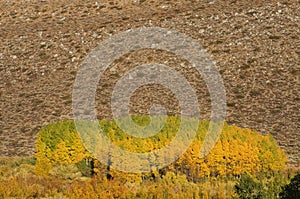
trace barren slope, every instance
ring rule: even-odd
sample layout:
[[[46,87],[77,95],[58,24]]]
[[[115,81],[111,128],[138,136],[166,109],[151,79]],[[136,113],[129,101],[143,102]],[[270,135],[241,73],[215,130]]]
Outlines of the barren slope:
[[[299,108],[300,44],[300,2],[295,0],[269,1],[247,1],[243,0],[221,1],[152,1],[148,0],[137,3],[129,3],[122,5],[106,1],[20,1],[15,0],[7,1],[1,0],[0,5],[0,156],[33,155],[36,135],[41,126],[49,122],[65,118],[71,118],[72,88],[76,73],[86,55],[103,40],[114,34],[134,27],[147,26],[156,26],[178,30],[197,40],[212,56],[224,80],[227,94],[227,119],[229,123],[258,130],[263,133],[271,132],[282,147],[287,151],[291,164],[300,166]],[[124,71],[140,63],[155,62],[167,63],[183,71],[197,89],[204,119],[209,117],[209,99],[207,90],[203,81],[197,79],[192,70],[184,70],[180,64],[185,62],[165,52],[153,51],[138,51],[112,64],[119,70],[106,71],[107,84],[99,84],[98,95],[98,103],[99,117],[109,117],[109,99],[113,84]],[[176,113],[177,102],[171,94],[161,88],[146,88],[132,98],[135,112],[143,111],[152,102],[159,102],[168,105],[170,110]]]

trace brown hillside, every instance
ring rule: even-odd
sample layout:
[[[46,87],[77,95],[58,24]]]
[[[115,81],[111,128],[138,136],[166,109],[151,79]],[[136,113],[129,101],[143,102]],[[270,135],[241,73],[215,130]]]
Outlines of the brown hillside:
[[[102,41],[111,35],[131,28],[143,26],[157,26],[176,30],[198,40],[216,62],[225,84],[227,95],[227,119],[229,123],[258,130],[263,133],[271,132],[289,156],[290,163],[300,167],[300,112],[300,85],[299,81],[300,71],[300,2],[296,0],[266,1],[255,1],[237,0],[223,1],[219,0],[167,1],[146,0],[117,3],[113,1],[80,1],[28,0],[24,1],[10,0],[1,0],[0,5],[0,148],[0,156],[21,156],[33,154],[36,135],[43,124],[65,118],[71,118],[72,88],[76,73],[86,55]],[[128,55],[126,59],[121,59],[113,63],[119,75],[113,70],[107,71],[106,76],[107,83],[100,83],[97,95],[99,117],[109,117],[109,97],[112,90],[112,85],[125,70],[139,64],[154,61],[173,65],[184,72],[197,88],[201,105],[201,112],[204,119],[209,117],[209,97],[204,82],[196,79],[193,70],[180,68],[180,64],[185,62],[165,52],[145,50],[141,50]],[[168,106],[169,112],[177,112],[177,102],[172,95],[162,88],[161,87],[143,88],[132,97],[133,112],[142,112],[153,102],[160,102]]]

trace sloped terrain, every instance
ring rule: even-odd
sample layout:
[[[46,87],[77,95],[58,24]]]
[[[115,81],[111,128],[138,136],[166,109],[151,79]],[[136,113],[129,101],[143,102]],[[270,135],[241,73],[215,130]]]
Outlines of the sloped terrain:
[[[227,118],[228,123],[257,130],[263,133],[270,132],[287,153],[291,164],[298,167],[300,163],[300,138],[299,131],[300,87],[299,82],[300,56],[300,2],[296,0],[268,1],[248,1],[244,0],[218,1],[205,0],[195,1],[162,1],[148,0],[117,3],[113,1],[56,1],[38,0],[30,1],[0,1],[0,143],[0,156],[25,156],[34,154],[36,134],[43,125],[49,122],[72,117],[72,91],[76,73],[87,54],[102,41],[117,33],[131,28],[144,26],[149,27],[156,26],[173,29],[183,33],[197,40],[213,58],[223,78],[227,95]],[[110,96],[115,82],[127,70],[142,63],[156,62],[171,65],[183,72],[197,90],[203,119],[208,119],[210,106],[209,95],[204,82],[188,67],[185,61],[166,52],[151,50],[140,50],[115,61],[111,67],[116,69],[107,71],[99,84],[97,95],[97,107],[99,118],[110,117]],[[152,102],[166,104],[171,113],[178,113],[178,103],[170,92],[154,85],[150,88],[142,88],[132,98],[132,112],[144,113]]]

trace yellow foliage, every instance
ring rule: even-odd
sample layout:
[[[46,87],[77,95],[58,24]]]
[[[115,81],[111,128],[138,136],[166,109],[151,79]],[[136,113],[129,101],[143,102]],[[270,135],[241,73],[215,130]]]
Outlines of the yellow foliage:
[[[186,152],[173,164],[168,167],[169,171],[185,174],[189,180],[199,179],[205,177],[211,177],[218,176],[222,177],[229,176],[238,176],[246,173],[250,174],[253,173],[269,171],[277,171],[283,169],[287,160],[285,155],[270,134],[264,136],[254,131],[225,124],[220,137],[210,153],[205,158],[200,158],[199,154],[205,134],[208,128],[208,122],[200,122],[196,138]],[[36,172],[39,174],[47,174],[54,164],[74,164],[86,158],[93,158],[83,145],[73,123],[69,121],[65,121],[45,127],[38,136],[36,152],[37,161]],[[140,153],[147,152],[164,147],[168,143],[170,142],[178,130],[179,118],[169,116],[168,121],[162,130],[156,135],[149,138],[137,138],[129,135],[121,130],[114,122],[104,120],[100,121],[105,134],[115,145],[127,150]],[[102,172],[110,173],[110,175],[122,177],[128,181],[131,179],[141,181],[141,176],[137,175],[129,175],[130,177],[112,170],[121,166],[125,168],[140,167],[139,162],[135,160],[122,160],[122,158],[107,154],[103,154],[109,157],[108,168],[99,168],[95,167],[94,171],[99,174]],[[147,160],[151,166],[153,175],[158,177],[156,165],[160,164],[157,160],[164,161],[175,156],[175,150],[165,154],[165,159],[159,157],[151,156]],[[178,143],[178,148],[182,147],[182,143]],[[139,121],[139,116],[134,119]],[[196,122],[193,119],[189,122]],[[98,149],[97,153],[102,153]],[[140,121],[144,122],[143,117]]]

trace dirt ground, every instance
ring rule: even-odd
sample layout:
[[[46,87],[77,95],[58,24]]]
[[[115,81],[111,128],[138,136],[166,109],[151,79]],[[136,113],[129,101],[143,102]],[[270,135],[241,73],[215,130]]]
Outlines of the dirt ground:
[[[255,1],[237,0],[223,1],[219,0],[169,1],[144,0],[136,1],[82,1],[74,0],[70,1],[32,0],[19,1],[15,0],[1,0],[0,5],[0,146],[0,156],[25,156],[34,154],[36,136],[40,128],[49,122],[72,117],[72,90],[77,71],[87,54],[102,41],[119,32],[140,26],[150,27],[155,26],[172,29],[185,34],[197,40],[213,58],[225,84],[227,99],[227,118],[228,123],[257,130],[262,133],[271,133],[288,154],[290,165],[300,166],[300,100],[299,96],[300,92],[300,1],[295,0],[267,1]],[[197,91],[203,119],[209,119],[210,104],[208,91],[202,79],[191,69],[185,69],[182,65],[189,64],[168,52],[145,49],[125,55],[111,65],[117,69],[107,71],[97,90],[97,108],[99,118],[110,117],[110,96],[115,82],[127,70],[139,64],[152,62],[167,63],[185,74]],[[178,113],[178,103],[171,93],[158,86],[141,88],[132,98],[132,112],[145,112],[152,102],[164,104],[171,113]]]

